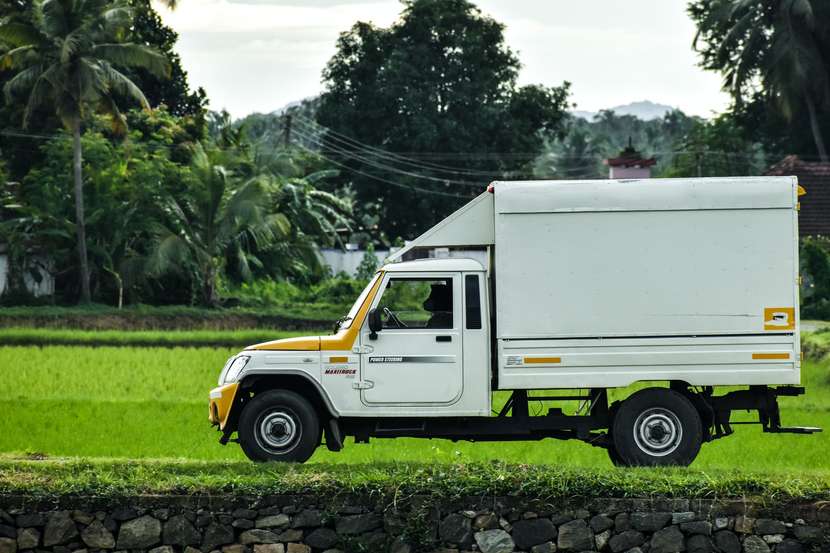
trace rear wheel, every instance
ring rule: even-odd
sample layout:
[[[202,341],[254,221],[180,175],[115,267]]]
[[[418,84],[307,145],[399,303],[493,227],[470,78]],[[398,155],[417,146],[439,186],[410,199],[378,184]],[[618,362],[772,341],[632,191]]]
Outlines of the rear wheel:
[[[614,445],[610,444],[607,449],[607,453],[612,464],[616,467],[625,466],[625,464],[620,457]]]
[[[690,400],[681,394],[672,390],[660,388],[650,388],[637,392],[624,401],[614,417],[612,435],[614,443],[613,447],[622,465],[633,466],[689,465],[696,457],[702,444],[703,430],[700,416]]]
[[[258,462],[274,461],[293,462],[303,462],[310,458],[320,442],[321,428],[318,415],[311,403],[302,396],[294,392],[286,390],[273,390],[258,394],[246,405],[240,416],[238,432],[240,445],[248,458]]]

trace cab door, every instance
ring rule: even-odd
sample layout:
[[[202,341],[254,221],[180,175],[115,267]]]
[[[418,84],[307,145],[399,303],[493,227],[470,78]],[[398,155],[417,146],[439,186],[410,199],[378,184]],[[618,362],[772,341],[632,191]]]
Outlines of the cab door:
[[[462,336],[461,327],[462,292],[460,275],[449,273],[412,274],[404,273],[387,273],[372,307],[382,312],[383,327],[375,339],[371,338],[367,322],[361,330],[361,382],[363,402],[368,405],[388,405],[451,404],[459,399],[463,390]]]

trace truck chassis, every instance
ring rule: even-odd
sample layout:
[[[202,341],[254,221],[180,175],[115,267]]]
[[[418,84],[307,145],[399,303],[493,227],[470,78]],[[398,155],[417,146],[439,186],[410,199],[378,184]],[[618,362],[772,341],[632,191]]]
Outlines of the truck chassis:
[[[606,389],[591,389],[587,399],[590,403],[587,415],[565,415],[560,408],[550,408],[546,415],[530,416],[529,403],[535,401],[586,401],[586,396],[529,395],[527,390],[515,390],[496,417],[400,418],[354,418],[332,419],[327,432],[327,446],[335,452],[342,448],[342,436],[353,436],[356,443],[368,443],[371,438],[437,438],[455,441],[533,441],[547,438],[580,440],[593,446],[607,449],[614,447],[608,433],[598,431],[610,428],[614,412],[619,402],[609,405]],[[711,387],[705,388],[702,393],[689,393],[690,397],[699,409],[704,423],[704,441],[710,442],[733,434],[733,425],[761,425],[763,432],[805,434],[820,432],[818,427],[781,426],[778,396],[796,396],[804,394],[804,387],[782,386],[775,388],[764,386],[754,386],[747,390],[732,391],[720,396],[713,396]],[[758,421],[730,422],[732,411],[757,411]],[[671,389],[685,389],[674,385]]]

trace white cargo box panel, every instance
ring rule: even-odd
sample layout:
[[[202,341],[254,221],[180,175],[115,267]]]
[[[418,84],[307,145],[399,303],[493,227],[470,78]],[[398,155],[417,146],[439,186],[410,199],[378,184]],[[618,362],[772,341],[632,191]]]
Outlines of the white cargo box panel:
[[[638,380],[682,379],[692,384],[754,384],[798,382],[798,296],[797,181],[790,177],[507,182],[495,183],[495,234],[497,330],[499,341],[499,388],[622,386]]]

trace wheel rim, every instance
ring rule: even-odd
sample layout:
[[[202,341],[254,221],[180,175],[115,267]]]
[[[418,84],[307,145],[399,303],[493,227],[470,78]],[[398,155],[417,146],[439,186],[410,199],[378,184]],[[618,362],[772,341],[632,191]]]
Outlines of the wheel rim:
[[[256,439],[260,447],[272,452],[285,453],[295,448],[302,434],[302,429],[298,418],[294,412],[288,409],[274,409],[261,413],[256,422]]]
[[[640,450],[652,456],[662,457],[668,455],[677,450],[680,445],[683,434],[682,426],[678,418],[671,410],[661,407],[655,407],[645,411],[638,416],[634,425],[633,432],[635,441]]]

